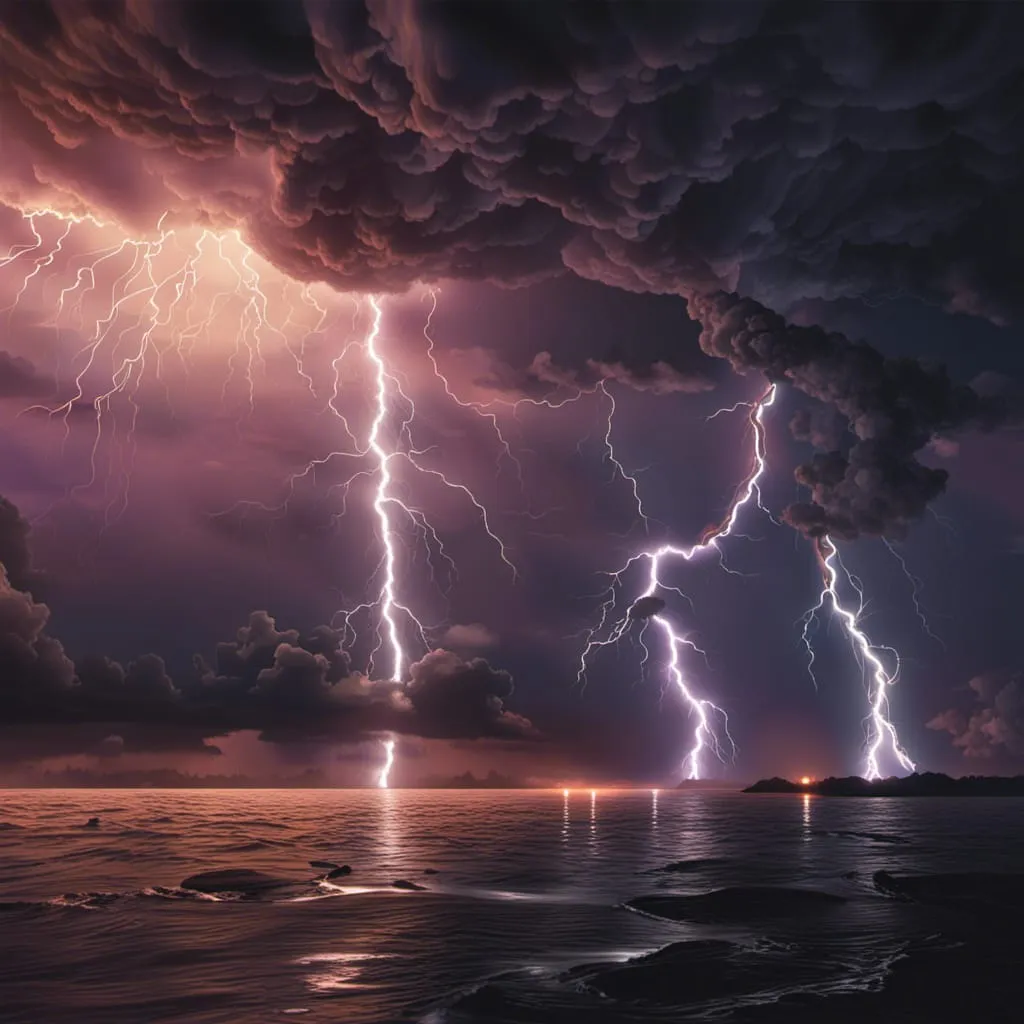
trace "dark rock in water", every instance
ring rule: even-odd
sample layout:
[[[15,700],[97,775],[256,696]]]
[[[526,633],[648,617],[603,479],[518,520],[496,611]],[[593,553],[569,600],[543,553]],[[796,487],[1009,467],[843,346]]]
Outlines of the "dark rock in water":
[[[436,875],[440,872],[436,869],[430,868],[428,867],[423,870],[423,875]]]
[[[617,1000],[662,1003],[675,1006],[685,1006],[724,994],[734,995],[738,979],[730,958],[741,948],[728,941],[714,939],[677,942],[649,954],[615,964],[593,964],[576,967],[563,976],[564,981],[584,981],[586,985],[609,998]]]
[[[426,887],[417,884],[407,880],[396,880],[392,882],[392,887],[397,889],[409,891],[426,891]]]
[[[661,867],[652,869],[656,872],[679,873],[699,870],[703,868],[720,866],[728,863],[725,858],[708,857],[672,862]]]
[[[249,869],[227,869],[199,873],[188,877],[181,882],[181,887],[204,893],[237,892],[246,895],[256,895],[264,892],[289,886],[295,883]]]
[[[902,836],[886,833],[852,831],[848,830],[812,830],[811,834],[816,836],[849,839],[865,839],[876,843],[893,844],[905,844],[909,842],[907,838]]]
[[[859,872],[856,870],[851,870],[842,874],[842,878],[846,880],[853,880],[859,876]]]
[[[760,918],[796,916],[840,905],[846,902],[844,897],[814,890],[751,886],[727,888],[693,896],[665,895],[640,896],[628,901],[627,906],[647,914],[668,919],[704,922],[741,921]]]
[[[1024,874],[992,873],[988,872],[895,876],[885,871],[877,871],[872,878],[876,887],[888,894],[924,903],[967,910],[976,913],[1002,915],[1024,913]]]
[[[86,823],[84,827],[89,828],[98,828],[100,824],[100,817],[91,817]]]
[[[325,880],[332,880],[337,878],[346,876],[351,874],[352,870],[348,864],[344,865],[336,866],[325,875]]]
[[[308,862],[311,867],[328,871],[336,869],[339,867],[336,863],[322,860],[315,860]]]

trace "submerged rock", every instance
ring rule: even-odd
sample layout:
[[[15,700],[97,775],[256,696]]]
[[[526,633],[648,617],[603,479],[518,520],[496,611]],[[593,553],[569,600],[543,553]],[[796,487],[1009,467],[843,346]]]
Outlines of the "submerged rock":
[[[872,875],[877,888],[888,894],[920,902],[1002,915],[1024,912],[1024,874],[985,872],[895,876],[883,870]]]
[[[652,870],[656,872],[669,873],[679,873],[699,870],[703,868],[722,866],[727,863],[725,858],[708,857],[673,862]]]
[[[100,817],[91,817],[86,823],[84,827],[89,828],[98,828],[100,824]]]
[[[344,865],[336,866],[324,876],[326,880],[331,880],[349,875],[352,873],[352,869],[348,864]]]
[[[430,868],[428,867],[423,870],[423,875],[436,875],[439,873],[438,869]]]
[[[678,942],[646,955],[633,958],[621,963],[583,965],[568,972],[563,979],[569,981],[580,981],[606,997],[617,1000],[662,1003],[678,1007],[699,1002],[714,996],[735,991],[738,980],[737,973],[730,961],[739,948],[729,941],[711,939]]]
[[[308,862],[311,867],[324,870],[333,870],[339,867],[335,862],[320,860],[313,860]]]
[[[815,890],[775,887],[748,886],[726,888],[692,896],[670,895],[653,895],[637,897],[627,902],[627,906],[638,911],[671,920],[711,922],[722,921],[740,921],[758,918],[795,916],[844,904],[846,899],[840,896]]]
[[[391,883],[393,888],[408,891],[426,891],[426,887],[417,884],[407,880],[401,879],[400,880],[396,880]]]
[[[252,869],[227,869],[202,872],[188,877],[181,882],[181,887],[204,893],[235,892],[247,895],[254,895],[295,884],[291,881],[282,879]]]

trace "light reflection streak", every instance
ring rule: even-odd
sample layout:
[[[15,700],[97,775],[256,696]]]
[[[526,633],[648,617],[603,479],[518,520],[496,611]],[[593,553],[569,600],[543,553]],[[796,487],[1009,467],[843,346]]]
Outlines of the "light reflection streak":
[[[362,975],[366,962],[392,958],[391,954],[347,953],[317,953],[299,958],[295,962],[298,966],[315,968],[314,972],[306,975],[304,979],[307,988],[314,993],[327,993],[372,987],[369,983],[357,980]]]

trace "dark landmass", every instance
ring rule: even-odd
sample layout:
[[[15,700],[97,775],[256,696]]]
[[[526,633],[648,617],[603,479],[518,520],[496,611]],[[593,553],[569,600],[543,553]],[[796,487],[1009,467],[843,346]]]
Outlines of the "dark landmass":
[[[672,920],[702,922],[745,921],[753,919],[791,917],[839,905],[846,902],[844,897],[814,890],[764,886],[736,886],[696,895],[654,895],[637,897],[628,901],[627,906],[643,913]]]
[[[831,777],[804,785],[780,778],[764,779],[743,790],[744,793],[809,793],[826,796],[886,797],[931,796],[1024,796],[1024,776],[1003,777],[995,776],[969,776],[955,778],[939,773],[921,773],[903,777],[898,777],[869,781],[857,776],[838,778]]]
[[[733,781],[709,779],[697,780],[691,780],[687,779],[680,782],[673,788],[684,791],[688,790],[699,791],[716,790],[731,791],[735,792],[737,789],[737,783]]]
[[[421,780],[419,784],[421,788],[465,789],[511,789],[534,788],[515,778],[503,775],[492,769],[483,778],[478,778],[469,771],[462,774],[450,777],[440,777],[432,776]]]

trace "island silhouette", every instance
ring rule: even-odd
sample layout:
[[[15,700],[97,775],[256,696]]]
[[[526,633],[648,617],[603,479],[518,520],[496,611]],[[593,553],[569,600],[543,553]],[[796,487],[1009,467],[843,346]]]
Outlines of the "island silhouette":
[[[834,777],[802,783],[776,777],[761,780],[743,790],[744,793],[762,794],[769,793],[808,793],[826,796],[885,797],[934,796],[1024,796],[1024,776],[966,776],[957,778],[941,773],[916,773],[908,776],[869,780],[858,776]]]

